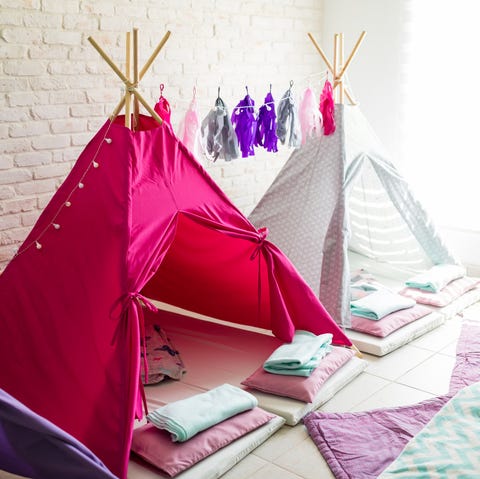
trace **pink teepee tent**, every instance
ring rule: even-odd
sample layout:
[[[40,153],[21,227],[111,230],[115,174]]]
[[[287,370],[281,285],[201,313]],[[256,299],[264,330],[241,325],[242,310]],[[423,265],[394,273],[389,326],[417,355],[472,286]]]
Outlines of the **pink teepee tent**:
[[[71,172],[45,209],[30,234],[0,278],[0,387],[37,413],[51,421],[87,446],[119,477],[125,478],[135,414],[141,417],[140,344],[143,328],[142,306],[152,306],[147,297],[230,322],[269,329],[282,340],[290,341],[295,329],[306,329],[317,334],[331,332],[335,344],[352,345],[282,252],[266,239],[266,231],[257,230],[232,204],[166,124],[160,126],[151,117],[139,116],[138,132],[125,128],[123,117],[105,123],[84,150]]]

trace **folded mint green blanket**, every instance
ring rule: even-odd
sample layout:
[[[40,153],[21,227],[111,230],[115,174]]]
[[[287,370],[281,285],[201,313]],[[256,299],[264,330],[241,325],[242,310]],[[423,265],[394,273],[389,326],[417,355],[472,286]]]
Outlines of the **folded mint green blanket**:
[[[387,289],[380,289],[360,299],[356,300],[350,302],[350,309],[352,315],[358,316],[374,320],[379,320],[391,313],[404,309],[412,307],[416,304],[416,300],[402,296]]]
[[[235,415],[254,408],[258,405],[257,399],[249,393],[237,387],[226,383],[207,392],[195,395],[188,398],[170,403],[153,411],[147,415],[147,420],[159,428],[169,431],[174,442],[184,442],[198,433]]]
[[[452,264],[439,264],[424,272],[416,275],[409,279],[405,282],[406,286],[423,290],[430,292],[436,293],[442,290],[447,284],[456,279],[462,278],[466,275],[466,271],[463,266]]]
[[[300,330],[295,332],[292,342],[284,344],[275,350],[263,364],[263,369],[270,373],[285,375],[303,376],[308,377],[318,365],[323,357],[331,350],[332,334],[328,333],[320,335],[316,335],[307,331]]]

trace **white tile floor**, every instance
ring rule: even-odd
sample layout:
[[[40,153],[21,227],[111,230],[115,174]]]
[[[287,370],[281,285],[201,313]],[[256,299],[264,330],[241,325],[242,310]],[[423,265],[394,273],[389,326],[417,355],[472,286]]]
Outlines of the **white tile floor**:
[[[329,412],[363,411],[376,408],[411,404],[447,392],[451,374],[455,361],[456,346],[462,323],[462,318],[458,316],[448,320],[445,324],[405,346],[381,358],[364,354],[364,358],[369,362],[367,369],[320,408]],[[330,479],[334,477],[302,423],[294,427],[285,426],[266,442],[260,446],[224,475],[221,479]],[[476,317],[480,319],[480,302],[463,312],[465,317]],[[0,479],[12,479],[16,477],[0,471]]]
[[[362,411],[383,407],[390,407],[411,404],[448,392],[450,377],[455,361],[456,346],[462,323],[462,318],[458,316],[448,320],[445,324],[397,350],[383,357],[377,357],[364,354],[363,356],[369,363],[367,369],[319,409],[330,412]],[[221,479],[264,479],[268,478],[285,479],[333,479],[333,475],[302,424],[293,427],[285,426],[271,438],[224,475]],[[480,320],[480,305],[478,304],[465,311],[464,317],[477,316]]]

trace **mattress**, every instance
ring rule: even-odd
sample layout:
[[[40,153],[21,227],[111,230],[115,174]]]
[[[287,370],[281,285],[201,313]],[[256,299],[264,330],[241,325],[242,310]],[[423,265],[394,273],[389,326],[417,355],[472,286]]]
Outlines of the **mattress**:
[[[341,389],[357,376],[367,367],[368,363],[364,360],[357,357],[353,357],[327,380],[317,394],[311,403],[307,403],[297,400],[257,391],[248,390],[257,397],[260,407],[275,414],[284,418],[287,425],[292,426],[296,425],[306,414],[318,408],[324,404],[336,394]]]
[[[383,356],[408,343],[439,326],[445,322],[445,316],[439,313],[433,312],[404,326],[383,338],[378,337],[348,329],[347,328],[346,333],[350,339],[360,351],[377,356]]]
[[[438,307],[426,305],[432,313],[405,326],[384,338],[380,338],[348,329],[346,333],[352,342],[357,346],[360,351],[378,356],[382,356],[408,343],[441,325],[447,320],[460,313],[465,309],[480,299],[480,288],[477,287],[465,293],[445,307]],[[354,271],[362,268],[373,275],[377,281],[395,291],[402,289],[406,280],[411,277],[414,273],[401,268],[378,262],[357,253],[349,251],[350,270]]]
[[[263,426],[240,438],[194,465],[188,469],[175,476],[176,479],[216,479],[230,469],[242,459],[276,432],[285,422],[283,418],[276,417]],[[132,457],[129,462],[128,475],[128,479],[149,479],[170,478],[168,476],[139,459]]]
[[[158,392],[162,397],[154,398],[155,394],[147,386],[146,390],[152,404],[172,395],[177,398],[183,388],[189,388],[193,391],[205,391],[226,382],[242,388],[241,382],[251,375],[282,342],[276,338],[269,332],[235,327],[217,322],[199,320],[185,315],[184,311],[157,303],[161,307],[181,313],[176,320],[162,326],[182,356],[187,372],[180,381],[172,381],[172,384],[164,384],[171,389],[164,392],[162,388],[158,388]],[[296,425],[304,415],[325,403],[366,368],[367,362],[354,356],[326,381],[316,395],[313,401],[309,403],[249,389],[258,399],[260,407],[284,418],[288,425]],[[202,317],[196,314],[197,319]]]

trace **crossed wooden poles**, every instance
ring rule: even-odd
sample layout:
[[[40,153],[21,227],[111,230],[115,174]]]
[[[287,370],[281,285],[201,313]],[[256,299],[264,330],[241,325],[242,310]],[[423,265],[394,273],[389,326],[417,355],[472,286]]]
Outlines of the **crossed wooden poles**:
[[[125,126],[132,129],[131,109],[132,99],[133,97],[133,108],[134,126],[138,125],[139,103],[141,103],[150,114],[160,125],[164,122],[160,117],[148,104],[137,89],[139,83],[170,36],[170,30],[166,33],[145,64],[142,69],[138,72],[138,28],[133,28],[133,81],[131,78],[131,36],[129,31],[126,35],[126,73],[122,72],[91,36],[87,39],[122,81],[125,85],[125,94],[111,115],[111,119],[114,120],[125,105]]]
[[[307,33],[310,39],[326,64],[333,76],[333,86],[334,92],[338,86],[338,103],[344,104],[344,95],[347,97],[351,104],[355,105],[356,103],[349,91],[344,84],[344,77],[345,73],[362,42],[367,32],[363,31],[357,41],[352,51],[344,64],[344,37],[343,33],[338,33],[334,35],[334,60],[333,65],[328,59],[321,47],[318,44],[311,33]]]

